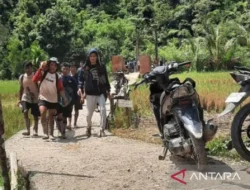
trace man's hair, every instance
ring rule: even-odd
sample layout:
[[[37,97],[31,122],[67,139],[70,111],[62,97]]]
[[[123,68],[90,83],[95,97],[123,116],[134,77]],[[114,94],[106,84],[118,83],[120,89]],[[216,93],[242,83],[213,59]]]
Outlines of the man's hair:
[[[25,68],[31,66],[32,66],[32,62],[30,61],[24,61],[23,66]]]
[[[76,63],[75,62],[71,62],[70,65],[70,67],[77,67]]]
[[[70,64],[67,62],[63,62],[61,66],[64,67],[70,67]]]

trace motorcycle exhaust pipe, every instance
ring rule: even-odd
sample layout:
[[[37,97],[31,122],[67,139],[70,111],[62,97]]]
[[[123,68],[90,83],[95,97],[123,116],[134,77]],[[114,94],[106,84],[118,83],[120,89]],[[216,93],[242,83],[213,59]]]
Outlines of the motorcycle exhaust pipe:
[[[218,128],[217,126],[213,124],[212,120],[208,120],[205,125],[204,128],[203,133],[203,137],[205,141],[206,142],[211,141],[214,137],[216,133]]]

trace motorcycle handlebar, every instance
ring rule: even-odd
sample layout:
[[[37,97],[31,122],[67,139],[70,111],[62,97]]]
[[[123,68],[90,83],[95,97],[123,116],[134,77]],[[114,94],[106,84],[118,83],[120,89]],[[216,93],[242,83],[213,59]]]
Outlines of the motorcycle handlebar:
[[[177,68],[181,66],[190,65],[191,63],[191,61],[188,61],[180,63],[175,63],[168,65],[168,69]],[[134,90],[135,89],[139,86],[147,81],[151,80],[150,79],[150,77],[146,78],[145,78],[141,81],[135,84]]]
[[[191,61],[185,61],[187,62],[178,63],[178,66],[190,65],[191,63]]]

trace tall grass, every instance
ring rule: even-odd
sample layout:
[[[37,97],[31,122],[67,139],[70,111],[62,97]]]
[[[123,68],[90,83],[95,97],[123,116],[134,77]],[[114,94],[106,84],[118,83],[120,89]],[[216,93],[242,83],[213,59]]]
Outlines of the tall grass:
[[[5,126],[5,138],[7,139],[20,130],[24,128],[23,116],[20,109],[17,106],[18,97],[17,96],[19,87],[18,82],[19,81],[1,81],[0,84],[0,92],[3,108],[3,114]]]
[[[214,111],[219,112],[223,110],[225,106],[225,101],[228,95],[233,92],[237,92],[238,91],[240,87],[231,77],[229,73],[230,72],[224,72],[202,73],[197,73],[194,72],[190,73],[186,73],[175,75],[175,76],[179,77],[182,81],[187,77],[189,77],[196,81],[196,89],[200,96],[200,98],[203,108],[209,112]]]
[[[17,107],[17,103],[18,99],[17,94],[19,88],[18,81],[0,81],[0,93],[3,109],[3,117],[5,125],[5,139],[7,139],[25,127],[24,126],[23,116],[20,109]],[[2,178],[0,176],[0,186],[4,185],[3,184]]]
[[[23,113],[22,115],[21,110],[18,106],[17,108],[17,96],[14,94],[6,94],[2,95],[3,113],[4,122],[5,124],[5,138],[7,139],[16,133],[24,128]]]
[[[130,97],[133,102],[134,111],[140,115],[151,115],[153,113],[151,107],[149,99],[149,88],[145,85],[140,87],[136,90],[132,91]]]

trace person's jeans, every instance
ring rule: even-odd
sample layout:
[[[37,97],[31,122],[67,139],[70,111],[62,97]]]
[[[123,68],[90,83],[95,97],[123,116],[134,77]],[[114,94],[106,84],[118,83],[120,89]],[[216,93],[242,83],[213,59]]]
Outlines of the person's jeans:
[[[104,130],[106,127],[106,110],[105,103],[106,105],[105,96],[103,94],[99,96],[87,95],[86,97],[87,103],[86,101],[87,107],[87,122],[89,129],[92,125],[92,117],[97,104],[98,103],[100,107],[100,113],[101,119],[100,124],[100,128]]]

